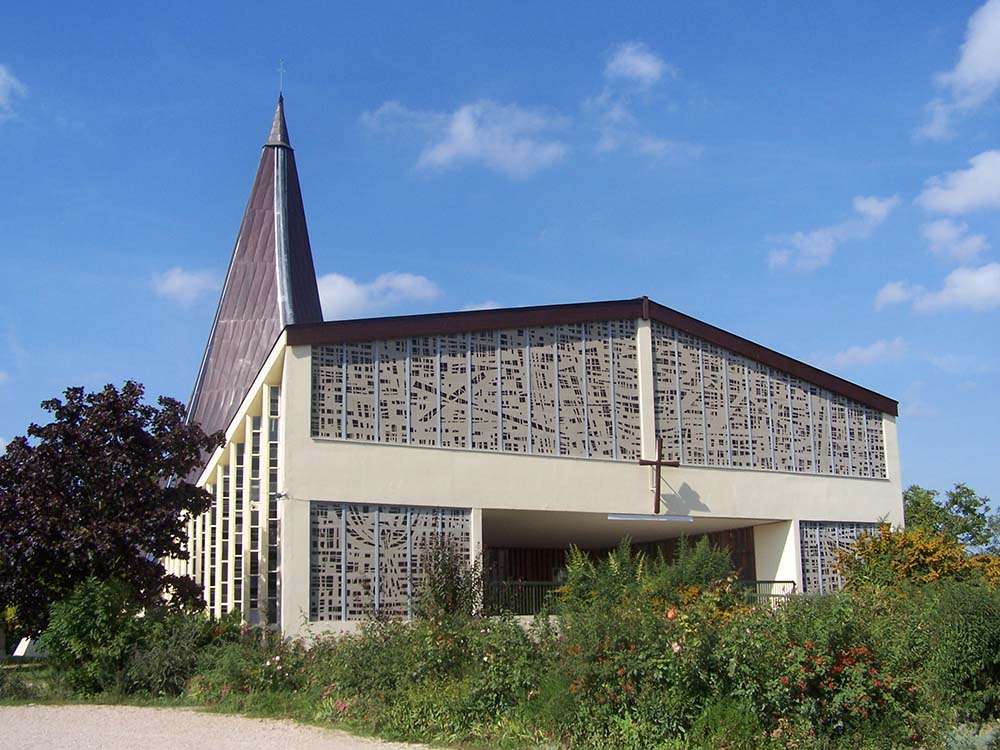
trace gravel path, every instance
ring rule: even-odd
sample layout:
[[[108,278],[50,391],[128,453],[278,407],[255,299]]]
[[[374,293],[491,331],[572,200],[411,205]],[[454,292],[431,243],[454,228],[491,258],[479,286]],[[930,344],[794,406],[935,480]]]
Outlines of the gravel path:
[[[204,713],[191,709],[118,706],[72,705],[58,706],[32,705],[0,708],[0,749],[34,750],[107,749],[177,750],[184,747],[206,750],[416,750],[424,746],[402,744],[352,736],[346,733],[301,725],[290,721],[256,719],[237,716]]]

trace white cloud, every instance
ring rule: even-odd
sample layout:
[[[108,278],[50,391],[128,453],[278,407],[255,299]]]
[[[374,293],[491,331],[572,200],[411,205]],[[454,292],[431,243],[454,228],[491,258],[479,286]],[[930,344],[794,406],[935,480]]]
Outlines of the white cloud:
[[[0,121],[8,118],[13,115],[13,104],[15,99],[22,98],[27,95],[27,89],[24,84],[15,77],[6,65],[0,64]]]
[[[4,371],[0,371],[0,386],[6,383],[10,380],[10,376],[8,372]]]
[[[900,416],[910,418],[931,417],[939,415],[939,408],[926,397],[927,383],[919,380],[912,383],[906,390],[900,400],[899,409]]]
[[[204,295],[218,291],[220,283],[216,274],[212,271],[202,270],[189,271],[179,267],[174,267],[163,273],[154,275],[152,283],[154,291],[158,296],[168,299],[185,306],[193,304]]]
[[[627,96],[614,94],[607,89],[602,94],[585,102],[584,107],[595,116],[599,135],[596,150],[600,153],[608,153],[620,150],[628,150],[635,154],[659,159],[668,158],[698,158],[704,149],[700,146],[679,142],[651,135],[643,130],[631,110]]]
[[[917,204],[930,211],[949,214],[963,214],[982,209],[993,209],[1000,208],[1000,150],[992,150],[981,153],[970,159],[968,169],[955,171],[931,178],[925,182],[924,189],[916,200]]]
[[[471,311],[496,309],[502,306],[495,300],[490,299],[480,302],[467,305],[462,308],[463,311]]]
[[[914,309],[921,311],[933,311],[951,308],[966,308],[978,311],[984,311],[1000,308],[1000,263],[993,262],[976,268],[962,267],[954,270],[947,276],[941,289],[933,292],[925,292],[917,296],[914,301]]]
[[[437,285],[424,276],[407,273],[392,272],[379,275],[373,282],[362,283],[344,275],[333,273],[319,277],[318,284],[324,318],[330,320],[355,318],[394,307],[409,302],[428,302],[437,299],[441,293]]]
[[[636,41],[620,44],[605,67],[604,74],[608,82],[599,94],[584,100],[583,109],[594,119],[598,133],[597,153],[628,151],[636,155],[655,159],[696,158],[702,154],[702,147],[652,135],[642,127],[633,111],[635,95],[659,82],[665,72],[676,77],[677,72],[644,44]]]
[[[413,110],[395,101],[386,102],[373,112],[365,112],[360,119],[367,127],[378,130],[415,130],[426,134],[431,138],[418,157],[417,168],[439,170],[471,164],[479,164],[514,179],[524,179],[556,163],[565,157],[569,150],[568,145],[548,134],[563,127],[566,123],[564,118],[512,105],[500,104],[490,100],[481,100],[460,107],[452,113],[444,113]]]
[[[932,101],[927,106],[927,120],[917,133],[923,137],[940,140],[953,136],[952,119],[956,114],[961,115],[973,112],[989,100],[1000,85],[1000,0],[989,0],[970,17],[958,61],[952,70],[936,75],[935,82],[944,91],[943,96]]]
[[[448,120],[447,114],[442,113],[414,110],[394,100],[389,100],[380,105],[376,110],[362,113],[360,120],[362,124],[374,130],[390,131],[388,132],[410,129],[416,129],[429,131],[445,127]]]
[[[888,305],[906,302],[912,300],[922,293],[922,288],[911,285],[904,281],[892,281],[887,283],[877,292],[874,302],[874,307],[877,311]]]
[[[994,367],[973,357],[947,353],[929,357],[930,362],[941,371],[952,375],[975,374],[983,374],[993,372]]]
[[[899,202],[898,196],[883,198],[871,196],[858,196],[853,199],[853,207],[856,215],[837,224],[804,232],[800,231],[778,239],[780,245],[769,253],[768,261],[771,268],[790,268],[800,271],[812,271],[828,265],[838,246],[847,241],[866,239],[884,221]]]
[[[983,234],[968,234],[969,228],[967,224],[946,218],[924,224],[921,229],[921,234],[928,243],[932,252],[940,256],[961,262],[965,262],[974,258],[981,252],[989,248],[989,242]]]
[[[648,87],[659,81],[665,71],[675,75],[674,69],[667,65],[664,60],[653,52],[644,44],[640,42],[627,42],[619,45],[605,67],[604,74],[609,80],[624,79],[634,82],[644,87]]]
[[[871,364],[889,360],[897,359],[903,355],[906,347],[903,339],[898,337],[891,340],[879,340],[865,346],[852,346],[832,356],[830,360],[836,367],[848,367]]]

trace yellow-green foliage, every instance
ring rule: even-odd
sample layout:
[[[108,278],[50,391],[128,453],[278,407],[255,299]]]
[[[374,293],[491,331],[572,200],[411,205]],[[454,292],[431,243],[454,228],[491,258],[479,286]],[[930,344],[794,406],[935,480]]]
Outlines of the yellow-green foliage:
[[[840,568],[849,587],[869,585],[886,586],[897,585],[904,582],[929,583],[940,580],[968,580],[981,579],[994,586],[1000,584],[1000,557],[993,555],[971,555],[961,543],[949,536],[922,528],[895,530],[883,523],[874,534],[861,536],[852,550],[843,552],[840,559]]]

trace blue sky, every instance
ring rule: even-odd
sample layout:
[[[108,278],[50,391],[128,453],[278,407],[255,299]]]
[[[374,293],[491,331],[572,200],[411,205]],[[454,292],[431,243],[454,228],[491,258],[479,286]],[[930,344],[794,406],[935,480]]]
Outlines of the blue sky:
[[[132,377],[160,393],[187,399],[274,104],[279,58],[286,59],[286,106],[328,318],[630,297],[642,294],[899,399],[903,480],[943,489],[960,480],[1000,499],[1000,0],[981,3],[582,3],[297,4],[205,3],[10,4],[0,25],[0,256],[0,437],[10,438],[39,416],[38,403],[71,383],[94,387]]]

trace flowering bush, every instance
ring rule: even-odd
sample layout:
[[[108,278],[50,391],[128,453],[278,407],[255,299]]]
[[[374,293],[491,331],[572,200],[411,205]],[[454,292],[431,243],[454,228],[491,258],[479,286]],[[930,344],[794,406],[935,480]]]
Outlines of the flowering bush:
[[[842,551],[839,566],[849,588],[868,586],[896,586],[905,582],[925,584],[940,580],[983,580],[991,586],[1000,585],[1000,557],[986,554],[970,555],[964,546],[954,538],[922,528],[895,530],[883,523],[874,533],[862,535],[851,550]]]
[[[746,699],[772,727],[783,718],[807,724],[822,732],[842,733],[861,730],[867,725],[888,719],[904,725],[921,707],[914,682],[910,678],[892,673],[872,643],[864,626],[855,616],[851,600],[842,594],[793,600],[776,609],[760,608],[736,621],[731,621],[720,635],[716,658],[724,692]]]
[[[237,639],[218,643],[201,653],[198,674],[189,685],[188,692],[194,698],[211,704],[228,700],[240,707],[244,702],[244,697],[252,694],[285,691],[290,692],[299,690],[306,682],[306,651],[303,644],[282,639],[274,633],[257,629],[245,629]]]
[[[384,733],[427,739],[461,740],[478,736],[486,730],[481,726],[514,709],[537,689],[540,667],[538,646],[518,624],[508,619],[445,618],[404,622],[372,622],[356,635],[320,639],[309,654],[310,686],[322,695],[322,717],[360,721]]]
[[[134,618],[109,591],[89,593],[128,637],[114,639],[112,678],[141,673],[135,666],[145,664],[147,691],[196,671],[185,687],[190,698],[225,709],[339,723],[392,738],[508,747],[723,748],[730,750],[940,748],[943,728],[960,721],[983,721],[1000,714],[1000,592],[979,575],[923,578],[920,573],[892,586],[859,584],[839,594],[793,597],[777,606],[747,604],[720,560],[722,554],[702,545],[675,571],[663,558],[649,558],[623,546],[598,561],[576,550],[569,556],[568,577],[550,611],[527,631],[512,619],[476,617],[476,608],[462,603],[453,612],[436,605],[415,621],[373,621],[353,635],[319,638],[309,648],[270,632],[194,616]],[[913,544],[879,536],[868,549],[889,550],[886,560],[910,559],[896,552]],[[916,558],[942,562],[956,559],[948,549]],[[156,654],[176,648],[191,652],[178,661]],[[82,617],[87,612],[81,599],[66,610]],[[151,647],[146,662],[135,658],[141,643]],[[865,550],[861,560],[881,559]]]

